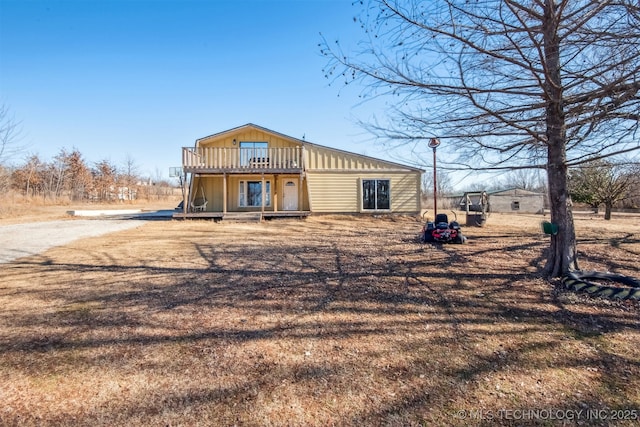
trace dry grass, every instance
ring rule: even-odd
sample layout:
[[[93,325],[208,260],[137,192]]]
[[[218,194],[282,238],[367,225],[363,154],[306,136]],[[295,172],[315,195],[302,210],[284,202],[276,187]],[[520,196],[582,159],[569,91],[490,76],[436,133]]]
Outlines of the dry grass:
[[[181,200],[180,195],[169,197],[165,200],[149,201],[144,200],[107,203],[99,203],[67,202],[63,204],[48,199],[44,200],[39,198],[27,198],[14,192],[10,192],[6,194],[0,194],[0,225],[48,220],[74,219],[66,213],[71,210],[106,209],[139,209],[146,210],[173,209]]]
[[[639,303],[599,300],[567,293],[535,275],[543,263],[548,239],[540,233],[540,216],[492,216],[485,228],[464,228],[470,242],[466,245],[435,246],[418,244],[415,238],[422,224],[411,218],[310,217],[306,221],[280,220],[253,225],[192,221],[150,222],[135,230],[80,241],[2,266],[0,273],[0,401],[0,425],[258,425],[262,426],[449,425],[560,425],[545,413],[497,412],[501,410],[582,410],[580,425],[610,425],[611,412],[608,420],[586,420],[586,410],[640,410]],[[583,267],[637,275],[640,262],[640,218],[615,219],[611,221],[577,219]],[[518,419],[530,413],[534,419]],[[616,425],[635,425],[630,420]]]

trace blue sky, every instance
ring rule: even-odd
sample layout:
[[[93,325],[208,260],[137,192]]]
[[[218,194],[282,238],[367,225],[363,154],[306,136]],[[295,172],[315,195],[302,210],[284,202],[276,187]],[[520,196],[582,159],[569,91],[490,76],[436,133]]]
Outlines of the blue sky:
[[[181,146],[193,146],[195,139],[248,123],[254,123],[285,134],[319,144],[385,159],[392,159],[356,122],[384,112],[374,103],[359,104],[358,94],[363,88],[330,86],[321,69],[326,63],[319,50],[320,35],[355,42],[362,36],[353,19],[360,11],[350,0],[182,0],[39,1],[33,0],[0,0],[0,102],[9,108],[22,127],[22,143],[28,147],[27,151],[49,161],[63,148],[77,148],[90,164],[106,159],[121,167],[128,156],[134,159],[141,175],[167,177],[169,167],[181,165]]]

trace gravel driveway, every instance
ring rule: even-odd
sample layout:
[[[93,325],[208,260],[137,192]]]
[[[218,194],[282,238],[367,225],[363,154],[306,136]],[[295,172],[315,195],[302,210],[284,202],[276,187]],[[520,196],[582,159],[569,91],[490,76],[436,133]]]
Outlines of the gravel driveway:
[[[65,220],[27,223],[0,226],[0,264],[7,263],[22,257],[38,254],[52,247],[63,245],[78,239],[98,236],[109,233],[138,227],[147,221],[140,220],[95,219],[91,220]]]

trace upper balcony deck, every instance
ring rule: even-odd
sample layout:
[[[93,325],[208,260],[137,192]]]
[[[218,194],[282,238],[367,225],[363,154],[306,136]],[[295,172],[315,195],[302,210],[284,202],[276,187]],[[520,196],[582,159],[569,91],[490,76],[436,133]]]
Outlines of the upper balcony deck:
[[[302,171],[303,164],[302,151],[301,147],[269,148],[238,148],[216,147],[183,147],[182,154],[182,162],[183,170],[187,173],[259,173],[263,172],[276,173],[298,173]]]

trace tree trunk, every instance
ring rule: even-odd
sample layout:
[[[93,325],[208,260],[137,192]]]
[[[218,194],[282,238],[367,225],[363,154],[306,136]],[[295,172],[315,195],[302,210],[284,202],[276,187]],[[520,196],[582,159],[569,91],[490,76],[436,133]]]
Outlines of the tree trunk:
[[[560,277],[573,268],[578,269],[577,263],[575,231],[568,188],[568,177],[566,161],[566,127],[561,79],[560,46],[556,8],[555,0],[545,0],[545,14],[543,23],[545,76],[546,130],[548,148],[547,159],[547,170],[551,211],[551,222],[557,224],[558,230],[557,235],[551,235],[551,243],[547,258],[547,262],[543,271],[548,277]]]
[[[567,169],[564,159],[564,146],[560,147],[550,146],[549,151],[548,180],[549,184],[550,212],[551,222],[558,225],[558,233],[552,236],[546,264],[543,271],[548,277],[560,277],[572,269],[578,269],[575,231],[570,198],[568,190]]]
[[[605,203],[605,210],[604,219],[606,220],[610,220],[611,218],[612,208],[612,204],[608,203]]]

